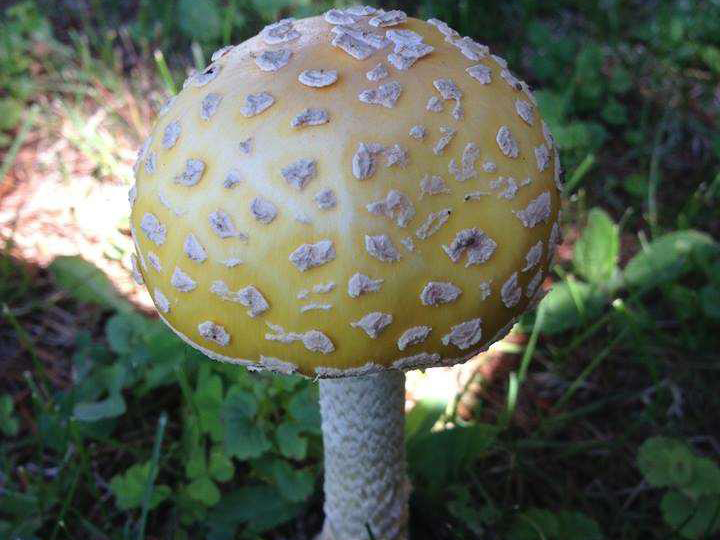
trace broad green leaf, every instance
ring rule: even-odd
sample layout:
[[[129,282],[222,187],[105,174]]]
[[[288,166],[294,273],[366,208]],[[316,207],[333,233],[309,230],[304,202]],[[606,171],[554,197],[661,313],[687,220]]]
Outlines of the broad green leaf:
[[[498,431],[497,427],[485,424],[477,424],[472,426],[460,427],[431,433],[416,437],[415,442],[408,447],[408,460],[410,468],[414,476],[423,478],[432,490],[443,487],[455,479],[475,461],[487,452],[494,445]]]
[[[625,283],[631,288],[650,288],[665,282],[672,281],[690,270],[692,259],[718,254],[718,245],[709,235],[695,230],[685,230],[669,233],[654,240],[642,251],[629,261],[624,270]]]
[[[601,313],[606,302],[606,295],[597,288],[582,282],[574,281],[566,281],[555,283],[550,291],[543,299],[539,307],[545,310],[541,332],[547,335],[555,334],[584,325],[586,320],[592,319]]]
[[[226,454],[236,457],[241,460],[256,458],[262,455],[272,447],[271,443],[263,429],[254,423],[254,422],[242,417],[231,417],[225,419],[225,450]]]
[[[451,496],[446,505],[447,511],[458,520],[473,533],[479,537],[482,537],[483,527],[483,518],[489,517],[482,512],[478,512],[477,503],[471,495],[467,486],[461,485],[449,487]]]
[[[655,487],[677,486],[679,487],[687,485],[691,481],[694,458],[693,454],[686,444],[680,441],[663,437],[654,437],[647,440],[641,445],[638,455],[638,467],[649,484]]]
[[[207,476],[200,476],[191,482],[187,487],[187,491],[190,497],[208,507],[213,506],[220,500],[221,494],[215,483]]]
[[[107,398],[100,400],[91,402],[87,401],[83,401],[76,403],[73,409],[73,414],[77,420],[88,422],[95,422],[101,420],[118,417],[125,413],[126,409],[125,401],[121,393],[123,386],[127,380],[127,374],[126,369],[121,363],[116,363],[102,369],[89,379],[97,381],[98,391],[107,390]]]
[[[79,257],[73,256],[59,256],[52,262],[48,268],[60,286],[68,291],[78,301],[95,303],[106,308],[110,308],[125,312],[131,312],[134,308],[128,301],[121,297],[105,274],[91,263]]]
[[[619,251],[619,242],[618,227],[606,212],[598,208],[594,208],[589,211],[587,225],[575,245],[573,263],[578,273],[591,283],[599,285],[606,285],[615,274]]]
[[[151,390],[159,386],[176,383],[177,379],[175,369],[187,358],[190,347],[183,342],[161,322],[146,319],[145,328],[143,334],[143,339],[149,360],[145,367],[145,371],[141,386],[138,390],[141,394]]]
[[[225,495],[217,505],[209,512],[207,521],[211,527],[229,529],[234,525],[247,524],[254,531],[259,533],[277,526],[288,521],[298,515],[304,505],[297,503],[293,503],[282,497],[277,487],[264,485],[262,486],[247,486]]]
[[[207,517],[208,507],[199,503],[189,494],[187,485],[180,485],[175,494],[174,493],[173,502],[175,505],[174,511],[176,511],[181,523],[186,526],[190,526],[198,522],[204,522]]]
[[[552,132],[556,140],[559,147],[566,150],[579,149],[591,150],[600,147],[608,135],[601,125],[595,122],[588,122],[574,121],[567,124],[560,125],[556,127],[552,127]]]
[[[305,500],[312,494],[314,486],[314,475],[307,469],[295,469],[285,460],[277,459],[274,464],[274,478],[279,490],[283,497],[292,502],[300,502]]]
[[[712,460],[708,458],[695,456],[692,465],[692,476],[689,483],[683,489],[684,492],[692,497],[698,497],[704,495],[720,495],[720,467]]]
[[[270,383],[273,389],[280,390],[284,392],[289,392],[293,391],[296,387],[305,381],[303,377],[293,374],[294,375],[275,376],[271,376]]]
[[[561,94],[546,90],[538,90],[535,94],[539,108],[544,118],[554,133],[556,129],[563,121],[569,105],[568,93]]]
[[[579,512],[561,511],[557,515],[559,525],[558,530],[558,540],[603,540],[603,535],[598,525],[594,520]]]
[[[100,379],[104,388],[106,389],[110,395],[120,394],[123,388],[127,383],[127,369],[121,363],[115,363],[110,366],[104,368],[100,373]]]
[[[661,504],[661,509],[664,520],[675,529],[679,529],[680,534],[686,539],[713,538],[712,534],[720,530],[720,520],[718,516],[720,512],[720,496],[704,496],[694,500],[675,490],[670,490],[663,497]]]
[[[122,355],[128,355],[132,354],[134,350],[142,346],[141,334],[144,326],[147,324],[147,319],[141,315],[133,313],[120,313],[111,317],[106,324],[105,329],[105,334],[111,350],[116,353]]]
[[[115,418],[124,414],[126,410],[126,405],[122,395],[116,394],[96,402],[81,402],[76,404],[73,409],[73,416],[78,420],[85,422],[94,422],[105,419]]]
[[[122,474],[118,474],[111,479],[110,486],[111,490],[115,496],[117,506],[122,510],[126,510],[134,508],[139,508],[142,504],[146,486],[150,472],[150,462],[133,465]],[[171,491],[169,487],[164,485],[154,486],[149,506],[150,510],[154,508],[170,495]]]
[[[226,482],[233,478],[234,472],[234,467],[231,459],[224,454],[221,449],[218,448],[211,450],[209,464],[209,473],[211,477],[220,482]]]
[[[307,449],[307,438],[301,436],[302,426],[293,422],[285,421],[278,426],[276,433],[276,438],[280,452],[284,456],[292,459],[301,460],[306,457]]]
[[[225,436],[224,440],[226,453],[239,459],[248,459],[258,457],[271,448],[271,444],[266,434],[255,418],[258,406],[256,397],[252,394],[238,385],[234,385],[229,391],[222,408],[222,419],[224,426]]]
[[[513,524],[507,536],[507,540],[539,540],[544,539],[548,540],[558,538],[559,526],[558,519],[555,514],[548,510],[536,508],[531,508],[515,516]]]
[[[219,6],[215,0],[180,0],[177,9],[180,27],[184,34],[190,38],[202,42],[207,42],[215,40],[219,38],[222,30],[222,23]]]
[[[143,337],[147,347],[152,356],[157,360],[168,356],[177,357],[182,357],[184,353],[189,347],[167,327],[164,323],[154,320],[146,319]]]
[[[430,430],[444,412],[448,404],[443,400],[429,398],[418,401],[406,416],[405,429],[405,434],[406,440],[410,445],[415,437],[422,436],[430,432]]]
[[[318,400],[317,384],[307,384],[307,386],[293,395],[288,404],[288,411],[293,419],[295,419],[306,430],[317,434],[321,433],[320,426],[320,412]]]
[[[250,419],[254,417],[258,409],[258,402],[256,396],[238,385],[234,385],[229,388],[223,404],[223,413],[225,417],[232,416]]]
[[[508,540],[602,540],[603,536],[596,522],[582,513],[569,511],[561,511],[556,514],[546,509],[532,508],[517,516],[508,536]]]

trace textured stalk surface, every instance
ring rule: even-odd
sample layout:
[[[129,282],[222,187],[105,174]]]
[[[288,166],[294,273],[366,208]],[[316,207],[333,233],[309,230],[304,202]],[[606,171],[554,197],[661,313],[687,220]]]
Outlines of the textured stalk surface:
[[[320,400],[324,446],[325,474],[324,484],[325,500],[325,523],[320,540],[369,540],[368,526],[376,540],[405,540],[407,536],[409,482],[406,475],[404,435],[404,373],[393,370],[364,376],[320,380]]]

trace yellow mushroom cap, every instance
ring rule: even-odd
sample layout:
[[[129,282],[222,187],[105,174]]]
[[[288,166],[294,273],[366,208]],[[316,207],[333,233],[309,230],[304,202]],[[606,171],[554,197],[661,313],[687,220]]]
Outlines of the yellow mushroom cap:
[[[182,338],[212,358],[262,368],[322,377],[353,375],[386,368],[404,369],[457,363],[488,347],[536,298],[559,236],[559,162],[553,139],[540,116],[531,93],[488,48],[458,34],[440,21],[407,18],[403,12],[355,8],[328,11],[324,17],[279,21],[242,44],[217,51],[209,68],[189,78],[182,91],[165,106],[139,155],[135,186],[131,189],[132,227],[137,249],[136,277],[144,280],[163,320]]]

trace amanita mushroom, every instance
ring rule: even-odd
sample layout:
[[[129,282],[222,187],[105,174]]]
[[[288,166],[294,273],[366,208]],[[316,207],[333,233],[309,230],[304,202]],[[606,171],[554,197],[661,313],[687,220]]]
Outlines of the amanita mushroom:
[[[504,335],[519,315],[536,299],[559,235],[559,164],[556,147],[529,88],[509,71],[505,61],[468,37],[463,37],[440,21],[410,19],[402,12],[355,7],[301,20],[286,19],[266,27],[258,36],[215,53],[211,66],[187,80],[182,91],[162,109],[155,127],[139,154],[136,186],[131,190],[132,228],[137,250],[135,275],[146,283],[161,317],[184,341],[214,359],[282,373],[298,373],[319,379],[325,458],[325,525],[321,538],[340,540],[367,538],[367,527],[378,540],[407,537],[408,495],[403,444],[404,370],[462,363]]]

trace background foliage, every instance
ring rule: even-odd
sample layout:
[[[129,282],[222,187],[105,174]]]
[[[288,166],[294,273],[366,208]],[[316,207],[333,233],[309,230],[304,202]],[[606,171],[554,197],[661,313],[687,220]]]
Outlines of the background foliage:
[[[412,514],[413,539],[576,539],[713,538],[720,530],[720,438],[718,383],[720,340],[720,204],[720,1],[516,0],[503,2],[383,1],[419,17],[437,17],[503,55],[534,88],[542,111],[560,146],[566,171],[565,243],[559,250],[552,289],[536,312],[522,319],[515,336],[530,336],[505,345],[511,368],[493,383],[478,373],[470,383],[481,390],[450,403],[421,400],[407,416],[407,448],[413,483]],[[26,539],[233,538],[311,538],[321,525],[321,446],[316,384],[296,377],[276,377],[209,362],[121,296],[95,266],[77,257],[59,257],[41,274],[11,256],[13,238],[6,238],[0,269],[0,350],[19,351],[0,384],[0,538]],[[314,15],[343,2],[308,0],[91,0],[25,1],[4,8],[0,30],[0,143],[3,180],[32,130],[62,120],[76,127],[63,135],[92,161],[97,182],[129,181],[129,168],[114,150],[119,139],[140,145],[144,122],[129,111],[136,100],[156,105],[175,92],[191,68],[202,69],[214,49],[246,39],[277,17]],[[67,311],[83,313],[63,368],[68,375],[61,384],[37,349],[34,321],[49,309],[47,287],[65,291],[58,301]],[[112,123],[110,134],[81,131],[89,103],[103,104]]]

